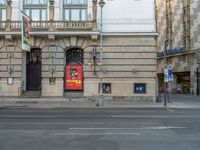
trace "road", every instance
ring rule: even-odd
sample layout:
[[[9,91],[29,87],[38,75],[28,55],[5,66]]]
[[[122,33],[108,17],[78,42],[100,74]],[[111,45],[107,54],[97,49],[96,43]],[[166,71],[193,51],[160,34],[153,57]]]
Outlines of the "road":
[[[12,109],[0,108],[0,150],[200,150],[200,109],[151,109],[73,109],[38,109],[12,108]]]

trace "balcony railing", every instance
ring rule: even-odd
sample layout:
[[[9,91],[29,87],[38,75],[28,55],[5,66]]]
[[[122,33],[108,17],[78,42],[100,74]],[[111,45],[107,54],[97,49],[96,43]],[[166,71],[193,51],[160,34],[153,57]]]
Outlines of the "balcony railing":
[[[93,21],[30,21],[30,30],[33,31],[41,30],[43,31],[47,30],[45,31],[51,30],[55,31],[64,30],[91,30],[93,29],[95,25]],[[2,30],[13,31],[17,31],[21,29],[21,21],[1,21],[0,24],[0,28],[1,32]]]

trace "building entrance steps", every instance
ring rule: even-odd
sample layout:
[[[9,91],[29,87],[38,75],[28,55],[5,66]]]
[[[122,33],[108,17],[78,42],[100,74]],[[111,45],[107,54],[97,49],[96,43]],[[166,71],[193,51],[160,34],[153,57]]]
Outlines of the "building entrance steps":
[[[23,92],[23,93],[21,97],[22,98],[39,98],[41,95],[41,91],[27,91]]]

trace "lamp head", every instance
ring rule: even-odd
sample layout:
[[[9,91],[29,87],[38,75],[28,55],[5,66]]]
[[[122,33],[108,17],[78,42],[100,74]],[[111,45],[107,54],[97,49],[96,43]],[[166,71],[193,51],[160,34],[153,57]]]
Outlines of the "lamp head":
[[[103,8],[105,4],[104,0],[100,0],[99,3],[98,3],[101,8]]]
[[[50,4],[50,5],[54,5],[54,0],[49,0]]]
[[[7,0],[7,5],[11,5],[12,4],[12,0]]]

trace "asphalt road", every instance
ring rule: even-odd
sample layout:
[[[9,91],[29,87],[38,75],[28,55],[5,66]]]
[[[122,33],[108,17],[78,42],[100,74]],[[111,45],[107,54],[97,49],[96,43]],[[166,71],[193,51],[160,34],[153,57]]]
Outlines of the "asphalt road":
[[[159,109],[14,109],[6,109],[0,108],[0,150],[200,150],[200,109],[177,109],[173,110]]]

